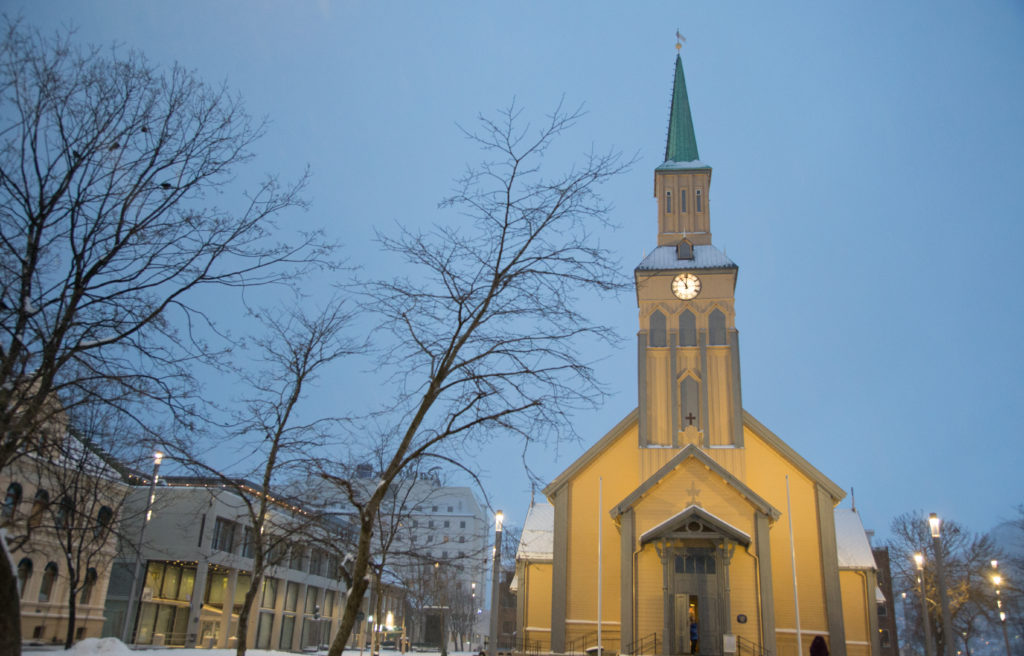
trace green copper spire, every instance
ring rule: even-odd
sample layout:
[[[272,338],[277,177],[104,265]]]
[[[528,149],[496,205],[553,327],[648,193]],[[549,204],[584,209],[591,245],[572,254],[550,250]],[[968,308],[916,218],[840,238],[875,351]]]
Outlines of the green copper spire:
[[[699,158],[682,65],[681,58],[677,53],[675,64],[675,74],[665,159],[666,162],[687,162],[699,160]]]

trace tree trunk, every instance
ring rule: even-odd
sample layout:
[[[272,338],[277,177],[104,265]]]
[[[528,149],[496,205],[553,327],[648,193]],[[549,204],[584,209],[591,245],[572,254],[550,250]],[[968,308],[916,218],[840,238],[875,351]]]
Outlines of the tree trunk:
[[[355,624],[366,591],[369,585],[368,570],[373,520],[372,516],[368,521],[364,515],[361,525],[356,559],[353,564],[351,575],[351,586],[347,592],[345,606],[341,624],[328,652],[327,656],[341,656]]]
[[[76,585],[73,581],[69,587],[68,600],[68,615],[66,637],[64,646],[65,650],[70,649],[74,643],[74,634],[76,622],[76,600],[77,596]]]
[[[15,571],[10,562],[0,562],[0,656],[18,656],[21,652],[21,631],[20,600]],[[2,557],[2,561],[8,561],[7,557]]]

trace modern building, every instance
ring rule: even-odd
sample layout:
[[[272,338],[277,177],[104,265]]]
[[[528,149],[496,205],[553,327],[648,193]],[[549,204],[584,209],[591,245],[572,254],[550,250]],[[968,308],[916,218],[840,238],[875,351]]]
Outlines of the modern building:
[[[602,648],[625,654],[770,654],[774,656],[805,656],[814,638],[823,635],[833,656],[879,655],[875,569],[866,535],[855,511],[836,511],[845,491],[743,408],[735,290],[739,267],[713,243],[710,198],[711,167],[699,158],[681,59],[677,57],[664,162],[654,170],[656,245],[634,270],[638,315],[637,350],[638,395],[636,407],[543,489],[551,509],[536,504],[531,512],[550,516],[550,551],[542,547],[544,529],[528,519],[519,562],[519,626],[526,638],[555,653],[570,653],[600,640]]]
[[[223,486],[213,479],[169,478],[156,485],[151,514],[143,533],[137,596],[132,597],[136,550],[127,543],[115,565],[107,597],[107,622],[104,635],[123,636],[126,618],[138,617],[127,634],[131,643],[143,645],[193,646],[228,648],[235,645],[239,610],[252,580],[253,535],[242,494],[259,495],[258,486]],[[275,498],[267,519],[276,538],[268,567],[250,617],[247,645],[254,648],[295,651],[329,644],[342,616],[344,587],[339,578],[340,555],[327,547],[333,531],[340,534],[334,543],[342,543],[343,526],[303,522],[303,509],[288,501]],[[145,506],[150,487],[136,485],[129,496],[123,535],[138,536],[147,513],[137,511]]]

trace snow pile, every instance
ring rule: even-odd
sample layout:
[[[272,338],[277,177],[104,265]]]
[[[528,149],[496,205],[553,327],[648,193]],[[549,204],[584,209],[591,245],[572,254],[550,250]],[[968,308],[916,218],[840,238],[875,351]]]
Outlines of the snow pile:
[[[71,654],[78,656],[128,656],[132,654],[132,650],[118,639],[113,637],[105,638],[88,638],[81,640],[73,645],[71,649],[64,653]]]

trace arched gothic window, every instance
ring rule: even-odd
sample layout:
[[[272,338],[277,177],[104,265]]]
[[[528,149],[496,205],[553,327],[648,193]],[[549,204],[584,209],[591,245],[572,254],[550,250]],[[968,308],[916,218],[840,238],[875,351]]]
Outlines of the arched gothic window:
[[[690,310],[686,310],[679,316],[679,334],[680,346],[697,346],[697,342],[696,319],[694,314]]]
[[[670,190],[666,190],[665,195],[665,213],[672,213],[672,193]]]
[[[698,429],[700,428],[700,414],[699,410],[700,406],[699,400],[700,396],[700,383],[694,378],[690,376],[686,376],[680,384],[681,429],[685,430],[689,426],[693,426]]]
[[[684,213],[687,211],[686,202],[686,189],[680,190],[679,197],[679,209],[680,213]]]
[[[649,345],[653,347],[663,347],[667,346],[667,331],[665,315],[656,309],[651,315],[649,321]]]
[[[33,568],[33,564],[31,559],[26,557],[21,560],[18,565],[17,572],[18,589],[20,598],[24,598],[24,593],[28,581],[31,576]]]
[[[697,189],[695,192],[696,212],[703,212],[703,200],[701,190]]]
[[[717,308],[709,315],[709,344],[714,345],[727,345],[727,340],[725,315]]]
[[[2,507],[0,510],[0,519],[7,520],[13,517],[22,499],[23,490],[21,485],[16,482],[12,482],[8,487]]]
[[[58,573],[58,567],[56,563],[51,561],[45,567],[40,587],[38,599],[39,602],[48,602],[52,593],[54,583]]]
[[[57,528],[62,529],[67,525],[73,525],[74,521],[73,517],[75,509],[74,500],[67,496],[63,496],[60,501],[55,519],[55,524]]]

